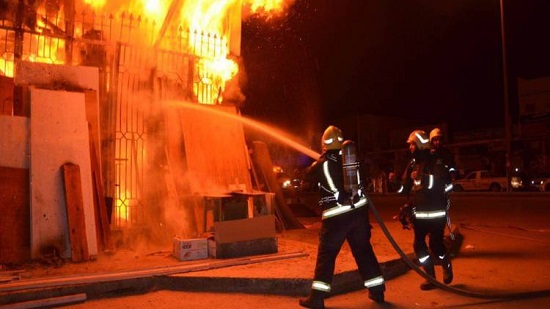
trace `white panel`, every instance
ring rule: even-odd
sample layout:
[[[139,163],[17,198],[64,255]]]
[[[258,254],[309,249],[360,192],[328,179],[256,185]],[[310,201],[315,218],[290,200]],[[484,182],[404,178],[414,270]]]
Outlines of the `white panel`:
[[[70,258],[69,235],[61,172],[60,168],[64,163],[71,162],[80,166],[87,240],[89,255],[97,255],[97,248],[95,219],[89,145],[88,125],[86,121],[84,93],[31,89],[31,128],[30,139],[31,161],[30,169],[31,189],[31,258],[40,258],[40,249],[52,245],[60,248],[62,257]]]
[[[19,60],[16,63],[16,74],[14,78],[14,82],[16,86],[26,85],[49,89],[54,85],[58,88],[69,89],[94,90],[98,92],[96,98],[99,98],[99,69],[95,67],[60,65],[23,61]],[[99,158],[101,158],[101,153],[99,107],[99,101],[96,99],[95,106],[88,109],[92,112],[87,118],[90,123],[92,123],[95,137],[96,149]]]
[[[96,67],[74,66],[64,65],[58,65],[34,62],[16,61],[16,73],[14,82],[16,86],[25,85],[54,85],[54,82],[56,86],[68,85],[84,89],[99,90],[99,69]]]
[[[0,116],[0,166],[16,168],[29,168],[29,118],[25,117],[9,116]]]

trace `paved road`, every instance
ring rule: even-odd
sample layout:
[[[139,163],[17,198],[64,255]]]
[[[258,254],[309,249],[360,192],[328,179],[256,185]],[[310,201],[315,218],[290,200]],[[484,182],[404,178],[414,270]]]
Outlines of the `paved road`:
[[[449,286],[478,295],[506,295],[512,298],[502,299],[470,297],[443,290],[422,291],[417,287],[424,280],[413,271],[387,282],[386,304],[381,305],[370,302],[363,291],[334,296],[326,300],[327,308],[428,308],[451,307],[476,308],[542,308],[550,306],[550,263],[547,257],[550,256],[550,195],[495,193],[497,194],[457,194],[453,196],[452,216],[454,225],[458,226],[465,238],[459,255],[453,261],[455,272],[455,281]],[[298,297],[266,295],[181,292],[182,291],[157,291],[147,294],[88,301],[67,307],[76,308],[142,308],[146,307],[165,308],[255,308],[259,306],[263,308],[298,308]],[[392,220],[404,197],[389,196],[372,196],[376,208],[384,221]],[[526,292],[536,292],[528,297],[519,297]],[[375,225],[375,232],[381,232],[380,227]]]

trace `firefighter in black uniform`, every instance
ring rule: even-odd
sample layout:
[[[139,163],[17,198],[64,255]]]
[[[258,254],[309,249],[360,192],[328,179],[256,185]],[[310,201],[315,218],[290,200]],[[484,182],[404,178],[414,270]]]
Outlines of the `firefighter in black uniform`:
[[[451,200],[448,193],[452,191],[454,181],[457,173],[456,166],[453,154],[445,147],[443,146],[442,141],[443,135],[441,129],[437,128],[434,128],[429,135],[431,147],[431,159],[433,163],[433,167],[435,178],[444,185],[444,189],[446,201],[445,203],[446,215],[446,222],[450,231],[450,218],[449,213],[451,204]],[[443,269],[444,282],[447,284],[452,282],[453,278],[452,266],[448,251],[445,256],[440,257],[440,261]],[[451,230],[451,241],[455,240]]]
[[[372,227],[369,222],[368,211],[368,199],[357,175],[357,190],[345,190],[342,154],[343,136],[341,130],[334,126],[329,126],[325,131],[322,138],[323,152],[320,158],[307,169],[307,178],[319,184],[320,196],[319,204],[322,208],[322,225],[319,242],[316,265],[310,295],[306,298],[299,301],[299,305],[310,308],[324,308],[324,299],[330,292],[335,266],[335,261],[343,243],[347,240],[350,246],[364,284],[369,292],[368,297],[376,302],[384,302],[385,282],[376,256],[370,242]]]
[[[429,135],[431,147],[431,152],[436,158],[433,159],[437,161],[436,164],[440,164],[444,166],[448,170],[450,178],[450,184],[455,179],[458,172],[456,169],[456,165],[453,154],[447,148],[443,146],[443,140],[442,142],[443,135],[441,129],[435,128],[431,130]]]
[[[414,234],[414,250],[417,257],[427,274],[435,279],[434,258],[439,259],[444,271],[444,282],[448,285],[452,280],[452,274],[450,261],[446,254],[447,250],[444,241],[444,232],[447,222],[447,196],[445,190],[449,184],[446,179],[450,179],[448,172],[435,165],[434,157],[430,151],[429,137],[423,130],[415,130],[409,136],[407,143],[412,154],[412,158],[403,175],[401,192],[410,196],[407,204],[412,205],[411,209]],[[421,290],[429,290],[436,287],[427,280],[420,285]],[[429,236],[429,246],[425,241]]]

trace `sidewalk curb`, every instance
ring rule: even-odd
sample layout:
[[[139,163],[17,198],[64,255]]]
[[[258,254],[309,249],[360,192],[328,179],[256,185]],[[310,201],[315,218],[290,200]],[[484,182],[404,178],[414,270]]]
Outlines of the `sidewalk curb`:
[[[141,277],[108,281],[102,281],[79,284],[70,284],[54,286],[40,289],[20,289],[0,296],[0,308],[6,307],[22,302],[85,293],[88,299],[97,299],[116,296],[137,294],[141,294],[157,290],[216,292],[228,293],[233,292],[255,294],[263,294],[297,296],[308,295],[312,278],[246,278],[182,276],[177,274],[163,274],[159,275],[149,274]],[[364,289],[361,278],[356,270],[335,274],[332,295],[341,294],[357,290]],[[385,279],[390,280],[407,272],[409,268],[402,259],[395,259],[380,263]]]

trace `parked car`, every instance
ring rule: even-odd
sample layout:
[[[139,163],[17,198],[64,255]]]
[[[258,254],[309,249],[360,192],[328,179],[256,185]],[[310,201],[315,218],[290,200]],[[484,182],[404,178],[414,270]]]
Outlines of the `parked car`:
[[[538,191],[539,189],[540,188],[534,186],[532,181],[532,177],[526,171],[522,169],[517,168],[512,172],[511,176],[510,181],[511,190],[516,191]]]
[[[531,185],[534,190],[545,192],[550,192],[550,172],[545,172],[547,173],[542,173],[534,176],[531,180]]]
[[[491,191],[496,192],[501,191],[506,188],[507,181],[507,177],[493,177],[488,170],[480,170],[478,171],[474,171],[470,173],[463,178],[456,180],[453,184],[453,191],[459,192],[462,191]]]

